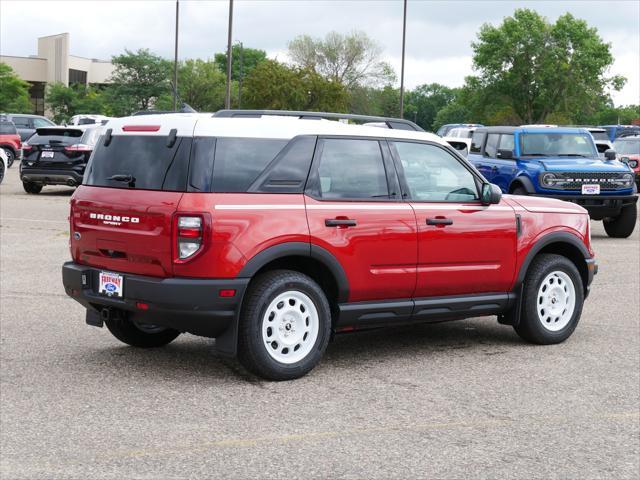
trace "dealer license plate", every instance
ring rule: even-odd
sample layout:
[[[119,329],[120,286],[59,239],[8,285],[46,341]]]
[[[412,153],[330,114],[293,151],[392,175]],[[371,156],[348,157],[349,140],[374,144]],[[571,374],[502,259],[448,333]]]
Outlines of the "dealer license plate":
[[[600,194],[600,185],[598,184],[586,184],[582,185],[582,194],[587,195],[596,195]]]
[[[112,297],[116,297],[121,298],[123,295],[123,276],[121,275],[109,272],[101,271],[99,275],[99,293],[105,295]]]
[[[52,151],[42,151],[41,154],[41,158],[54,158],[54,152]]]

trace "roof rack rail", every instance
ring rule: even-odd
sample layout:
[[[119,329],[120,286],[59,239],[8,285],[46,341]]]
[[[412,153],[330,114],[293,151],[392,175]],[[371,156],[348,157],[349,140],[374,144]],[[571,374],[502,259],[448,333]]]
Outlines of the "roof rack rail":
[[[322,119],[341,120],[341,119],[375,123],[384,123],[389,129],[396,129],[416,131],[425,131],[420,126],[409,120],[398,118],[365,115],[336,113],[330,112],[297,111],[279,110],[234,110],[227,109],[220,110],[213,114],[213,117],[233,118],[237,117],[252,118],[259,118],[263,116],[281,116],[296,117],[300,119]]]

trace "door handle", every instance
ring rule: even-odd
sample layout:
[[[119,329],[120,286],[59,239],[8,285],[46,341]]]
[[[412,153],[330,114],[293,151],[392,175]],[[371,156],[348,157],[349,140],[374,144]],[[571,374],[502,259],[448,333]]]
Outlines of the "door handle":
[[[356,220],[352,219],[325,219],[325,226],[330,227],[347,227],[356,226],[357,224]]]
[[[426,220],[426,224],[429,225],[444,226],[453,224],[453,220],[452,219],[444,218],[427,218]]]
[[[491,167],[491,170],[494,172],[498,171],[498,167],[495,165]]]

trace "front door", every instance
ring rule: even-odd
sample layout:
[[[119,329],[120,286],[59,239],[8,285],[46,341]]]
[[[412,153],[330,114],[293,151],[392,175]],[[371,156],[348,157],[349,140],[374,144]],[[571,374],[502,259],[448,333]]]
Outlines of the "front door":
[[[479,180],[460,160],[440,145],[402,141],[389,142],[401,176],[403,187],[415,212],[418,226],[418,248],[417,281],[414,298],[496,292],[506,292],[510,289],[515,273],[516,241],[516,222],[514,210],[504,202],[497,205],[483,206],[479,200]]]
[[[349,302],[410,298],[415,288],[417,252],[417,236],[415,215],[410,205],[402,201],[397,177],[386,143],[373,139],[334,138],[319,139],[307,187],[305,201],[312,245],[317,245],[329,251],[340,263],[344,269],[349,283]]]

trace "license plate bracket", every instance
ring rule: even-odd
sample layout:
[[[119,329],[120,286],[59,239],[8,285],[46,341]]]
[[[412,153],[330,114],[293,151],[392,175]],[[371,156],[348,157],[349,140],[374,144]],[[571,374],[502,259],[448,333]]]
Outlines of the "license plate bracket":
[[[582,187],[581,191],[583,195],[596,195],[600,194],[600,185],[598,184],[583,184]]]
[[[106,271],[100,271],[99,275],[98,292],[103,295],[114,298],[122,298],[124,291],[124,279],[123,275]]]
[[[41,153],[41,158],[54,158],[54,153],[53,151],[49,151],[43,150]]]

